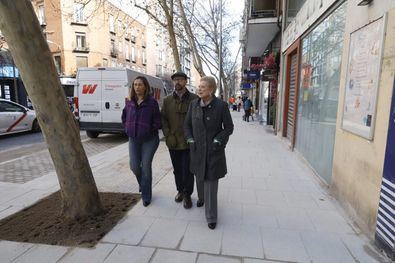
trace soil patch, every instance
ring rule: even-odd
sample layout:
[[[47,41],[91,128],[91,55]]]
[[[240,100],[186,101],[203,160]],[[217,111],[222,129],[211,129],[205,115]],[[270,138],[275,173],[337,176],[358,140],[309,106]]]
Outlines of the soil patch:
[[[99,193],[104,210],[102,214],[79,221],[71,220],[65,218],[61,216],[61,197],[58,191],[35,204],[16,213],[0,221],[0,239],[20,242],[39,243],[53,245],[91,247],[95,246],[100,239],[113,228],[129,209],[137,203],[140,198],[140,194],[112,193]]]

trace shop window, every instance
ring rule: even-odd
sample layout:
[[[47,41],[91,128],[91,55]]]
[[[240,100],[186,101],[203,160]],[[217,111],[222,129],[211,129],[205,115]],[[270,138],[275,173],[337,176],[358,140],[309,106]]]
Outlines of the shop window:
[[[343,48],[345,21],[345,14],[346,6],[343,4],[325,19],[304,38],[302,40],[300,72],[300,82],[298,96],[297,128],[296,147],[303,155],[321,177],[329,183],[331,178],[337,114],[339,89],[340,82],[341,60]]]

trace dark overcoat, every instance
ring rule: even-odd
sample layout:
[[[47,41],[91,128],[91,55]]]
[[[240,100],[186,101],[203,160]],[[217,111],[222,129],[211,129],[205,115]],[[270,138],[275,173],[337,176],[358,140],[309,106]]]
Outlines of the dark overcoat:
[[[197,180],[217,180],[225,176],[227,169],[225,153],[225,148],[230,136],[233,132],[234,125],[227,104],[223,101],[213,96],[213,100],[208,105],[203,108],[200,104],[201,98],[197,99],[191,102],[184,124],[185,135],[187,139],[193,139],[195,142],[191,148],[190,153],[190,171],[196,176]],[[214,144],[214,139],[218,140],[222,144]]]

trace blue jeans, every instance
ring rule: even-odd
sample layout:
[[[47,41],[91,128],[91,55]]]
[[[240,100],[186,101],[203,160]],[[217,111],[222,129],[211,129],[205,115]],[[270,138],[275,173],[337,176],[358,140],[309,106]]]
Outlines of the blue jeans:
[[[153,157],[159,145],[159,135],[155,135],[147,140],[140,141],[129,137],[129,160],[130,168],[136,176],[140,188],[143,201],[151,202],[152,194],[152,163]]]

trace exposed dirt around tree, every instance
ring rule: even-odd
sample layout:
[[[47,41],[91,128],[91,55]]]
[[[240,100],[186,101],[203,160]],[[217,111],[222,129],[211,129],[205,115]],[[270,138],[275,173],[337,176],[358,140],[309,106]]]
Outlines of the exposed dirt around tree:
[[[61,200],[60,193],[56,192],[35,204],[16,213],[0,221],[0,239],[21,242],[37,243],[53,245],[92,247],[107,233],[111,230],[126,213],[127,211],[137,203],[140,198],[140,194],[110,193],[99,193],[102,204],[104,208],[104,212],[100,215],[88,218],[84,221],[77,221],[69,220],[61,216]]]

